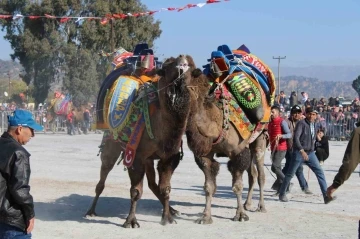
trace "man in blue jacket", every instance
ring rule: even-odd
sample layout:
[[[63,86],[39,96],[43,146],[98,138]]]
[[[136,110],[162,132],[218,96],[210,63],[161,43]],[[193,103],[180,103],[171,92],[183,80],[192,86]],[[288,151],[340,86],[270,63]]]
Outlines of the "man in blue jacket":
[[[303,162],[314,172],[318,180],[323,196],[325,205],[330,202],[334,199],[327,196],[327,185],[324,173],[315,154],[314,149],[316,133],[315,130],[315,120],[317,116],[317,111],[310,107],[306,109],[306,118],[302,120],[297,123],[294,131],[293,146],[293,156],[279,192],[279,200],[283,202],[287,202],[289,201],[286,196],[286,190],[290,182],[298,168]]]
[[[7,239],[15,238],[20,239],[26,239],[31,238],[31,231],[33,230],[35,218],[33,199],[30,193],[30,188],[29,184],[30,176],[30,164],[29,159],[30,155],[23,146],[34,136],[34,130],[42,131],[43,127],[35,123],[30,112],[25,110],[15,110],[12,115],[8,115],[8,130],[0,137],[0,239]]]

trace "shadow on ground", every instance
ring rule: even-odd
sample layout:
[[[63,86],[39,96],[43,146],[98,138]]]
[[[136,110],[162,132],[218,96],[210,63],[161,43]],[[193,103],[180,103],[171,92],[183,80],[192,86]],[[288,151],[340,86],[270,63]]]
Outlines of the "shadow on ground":
[[[45,221],[75,221],[83,223],[90,223],[113,224],[119,226],[122,224],[113,223],[107,219],[112,217],[120,218],[119,223],[123,223],[128,215],[130,207],[130,199],[118,197],[100,197],[97,204],[96,211],[98,216],[91,218],[84,217],[94,197],[85,195],[73,194],[59,198],[53,202],[35,202],[36,218]],[[136,212],[138,221],[142,221],[142,215],[149,215],[158,217],[158,222],[160,222],[163,208],[160,202],[154,199],[142,199],[138,201]],[[177,206],[194,207],[204,208],[204,204],[200,203],[199,204],[187,202],[171,201],[170,204],[175,210]],[[232,207],[224,206],[213,204],[213,208],[228,208],[235,209]],[[189,220],[187,219],[180,216],[181,220]],[[201,215],[200,213],[195,215]]]

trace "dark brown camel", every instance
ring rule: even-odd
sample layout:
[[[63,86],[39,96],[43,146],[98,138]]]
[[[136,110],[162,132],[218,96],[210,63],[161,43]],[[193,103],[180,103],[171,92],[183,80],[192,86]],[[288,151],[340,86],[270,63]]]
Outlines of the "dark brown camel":
[[[186,86],[191,79],[191,72],[195,69],[195,65],[191,57],[180,55],[179,57],[167,59],[162,68],[158,73],[161,77],[158,82],[159,108],[151,117],[151,124],[153,133],[155,138],[151,140],[145,130],[138,146],[132,167],[128,168],[128,172],[131,182],[130,194],[131,200],[131,206],[129,214],[124,224],[124,227],[139,227],[135,214],[137,201],[141,198],[143,191],[143,180],[145,173],[149,183],[149,187],[159,199],[163,205],[163,211],[161,224],[176,223],[171,215],[177,213],[169,205],[169,200],[171,189],[170,181],[173,173],[179,163],[181,156],[179,152],[182,136],[186,129],[187,120],[190,109],[190,96],[188,88]],[[91,206],[86,215],[95,215],[95,209],[97,201],[104,188],[107,176],[113,167],[123,149],[119,148],[119,143],[109,140],[105,143],[101,157],[102,164],[100,174],[100,180],[95,188],[96,195]],[[159,184],[157,185],[155,181],[154,159],[160,159],[157,168],[159,175]]]
[[[223,130],[223,126],[224,120],[223,111],[215,105],[215,99],[208,96],[209,88],[208,78],[198,69],[193,72],[194,78],[190,87],[191,96],[197,103],[192,105],[190,112],[186,133],[189,147],[194,154],[196,162],[200,169],[204,172],[205,178],[204,190],[206,195],[206,206],[202,217],[195,222],[207,224],[212,223],[211,208],[211,204],[212,198],[216,191],[216,179],[219,169],[219,163],[213,158],[216,153],[224,154],[229,157],[228,168],[232,175],[232,189],[237,197],[237,209],[234,221],[250,220],[245,212],[242,200],[243,182],[242,178],[244,170],[248,170],[249,176],[249,191],[248,198],[245,204],[245,208],[250,208],[253,189],[256,177],[259,176],[260,196],[260,200],[258,208],[259,211],[265,212],[263,190],[265,179],[263,167],[264,157],[267,141],[264,133],[261,133],[259,137],[249,145],[249,141],[242,139],[240,135],[231,123],[228,130]],[[254,163],[259,171],[259,175],[257,173]]]

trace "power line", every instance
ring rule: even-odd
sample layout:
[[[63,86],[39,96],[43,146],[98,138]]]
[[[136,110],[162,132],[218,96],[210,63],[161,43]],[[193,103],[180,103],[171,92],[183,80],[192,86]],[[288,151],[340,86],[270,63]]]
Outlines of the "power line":
[[[278,61],[278,93],[280,96],[280,62],[282,59],[286,59],[286,56],[282,57],[278,56],[279,57],[273,57],[273,59],[277,59]]]

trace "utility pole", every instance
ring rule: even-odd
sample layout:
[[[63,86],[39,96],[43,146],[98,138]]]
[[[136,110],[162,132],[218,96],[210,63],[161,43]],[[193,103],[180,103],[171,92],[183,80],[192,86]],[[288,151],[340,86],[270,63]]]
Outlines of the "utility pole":
[[[9,70],[7,74],[8,76],[9,83],[8,92],[8,97],[11,98],[11,73]]]
[[[277,59],[278,61],[278,93],[280,96],[280,62],[282,59],[286,59],[286,56],[282,57],[278,56],[279,57],[273,57],[273,59]]]

